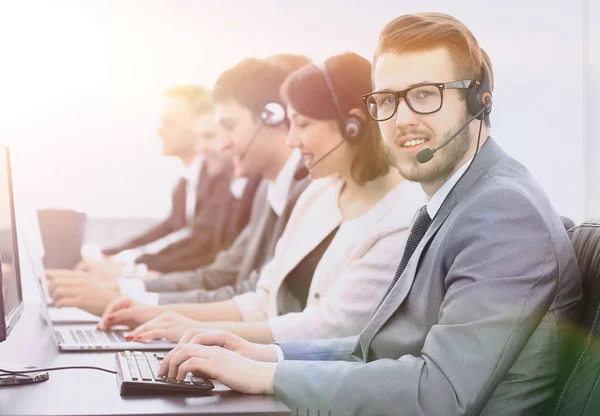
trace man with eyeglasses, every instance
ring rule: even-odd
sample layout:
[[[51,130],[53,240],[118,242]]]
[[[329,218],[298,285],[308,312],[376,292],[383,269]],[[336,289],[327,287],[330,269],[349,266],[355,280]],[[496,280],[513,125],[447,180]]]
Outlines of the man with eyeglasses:
[[[161,373],[180,378],[188,371],[198,371],[242,392],[275,394],[298,414],[375,415],[541,414],[555,387],[563,346],[558,332],[563,323],[579,315],[581,282],[573,248],[559,219],[542,190],[522,165],[510,158],[488,134],[493,77],[490,60],[468,28],[451,16],[434,13],[401,16],[388,24],[380,35],[373,71],[375,92],[362,97],[372,118],[378,120],[390,156],[404,178],[419,182],[431,200],[415,216],[402,259],[389,259],[400,263],[391,287],[365,329],[358,337],[263,346],[249,343],[227,333],[187,334],[177,348],[164,360]]]

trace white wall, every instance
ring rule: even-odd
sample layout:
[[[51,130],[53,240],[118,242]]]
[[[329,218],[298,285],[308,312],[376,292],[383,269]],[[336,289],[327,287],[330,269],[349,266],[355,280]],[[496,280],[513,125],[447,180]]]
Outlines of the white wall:
[[[587,80],[589,84],[587,91],[586,103],[588,111],[587,127],[586,166],[586,218],[600,218],[600,136],[597,125],[591,123],[597,122],[600,114],[600,74],[600,4],[596,1],[588,0],[588,36],[589,71]]]
[[[162,90],[173,84],[195,82],[210,86],[220,72],[246,56],[262,56],[287,51],[306,54],[318,59],[349,49],[370,58],[380,29],[393,17],[407,12],[436,11],[452,13],[470,27],[492,58],[496,83],[492,133],[507,152],[525,164],[547,192],[559,213],[580,221],[593,212],[600,213],[598,197],[585,199],[586,193],[598,188],[599,145],[585,138],[583,43],[584,1],[591,5],[590,27],[596,36],[589,46],[595,63],[594,88],[598,94],[598,5],[589,0],[568,2],[553,0],[487,2],[427,0],[418,2],[346,0],[287,2],[274,0],[252,1],[58,1],[50,3],[21,1],[4,7],[0,17],[0,38],[11,59],[1,67],[0,86],[5,98],[0,101],[0,139],[16,145],[19,190],[40,206],[71,206],[95,216],[159,216],[167,210],[169,191],[179,170],[178,164],[160,158],[156,133]],[[589,113],[599,114],[597,100]]]

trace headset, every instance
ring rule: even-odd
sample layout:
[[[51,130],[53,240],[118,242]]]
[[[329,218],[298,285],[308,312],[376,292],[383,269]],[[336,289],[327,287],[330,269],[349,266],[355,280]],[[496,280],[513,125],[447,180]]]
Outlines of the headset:
[[[425,148],[419,151],[416,156],[417,160],[422,164],[429,162],[433,158],[435,153],[450,143],[476,119],[480,120],[481,124],[489,115],[492,109],[492,93],[490,72],[487,64],[483,60],[481,81],[472,81],[467,94],[467,107],[472,116],[469,119],[457,132],[439,146],[435,148]],[[480,137],[481,131],[481,126],[478,134],[476,153],[477,154],[479,150]]]
[[[260,113],[261,122],[253,133],[244,150],[239,157],[240,160],[244,159],[247,155],[255,140],[264,127],[276,127],[284,125],[287,123],[286,112],[282,105],[277,102],[270,102],[264,106]]]
[[[276,102],[271,102],[266,104],[262,111],[261,110],[260,116],[262,123],[267,126],[278,126],[282,124],[286,121],[286,111],[280,103]]]
[[[483,120],[488,117],[492,109],[492,89],[490,71],[484,59],[483,61],[481,79],[481,81],[474,81],[474,82],[469,89],[467,96],[467,106],[470,113],[479,120]]]
[[[345,140],[350,141],[355,141],[359,139],[362,131],[362,121],[359,117],[351,115],[344,115],[337,94],[335,90],[325,62],[314,63],[314,65],[322,75],[325,81],[333,101],[342,129],[342,133]]]

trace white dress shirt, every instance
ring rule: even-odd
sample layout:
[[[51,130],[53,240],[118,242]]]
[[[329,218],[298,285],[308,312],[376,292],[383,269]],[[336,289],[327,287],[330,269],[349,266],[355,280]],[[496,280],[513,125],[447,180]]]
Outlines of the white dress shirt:
[[[240,200],[241,199],[243,195],[248,182],[248,178],[244,177],[240,177],[242,178],[236,178],[231,181],[230,186],[230,191],[236,200]]]
[[[205,158],[203,155],[199,155],[184,169],[183,179],[185,180],[186,188],[186,202],[185,206],[186,214],[186,222],[189,226],[194,222],[197,194],[197,190],[202,170],[205,162]]]
[[[295,173],[301,158],[301,153],[297,148],[292,153],[288,158],[285,164],[278,174],[276,180],[268,182],[267,199],[269,204],[274,211],[279,216],[281,216],[286,207],[289,196],[290,189],[293,182]]]
[[[290,190],[294,180],[294,175],[301,158],[301,154],[296,148],[290,156],[274,181],[268,183],[267,199],[274,212],[279,216],[283,213],[287,204]],[[118,283],[121,293],[141,302],[150,305],[157,305],[159,300],[159,293],[147,292],[143,279],[139,278],[127,278],[125,279],[120,279]],[[246,178],[239,178],[246,181],[240,181],[237,186],[241,186],[245,187],[247,180]]]
[[[433,219],[443,204],[446,198],[450,192],[465,172],[469,166],[473,158],[471,158],[452,175],[438,190],[430,199],[427,205],[427,211],[431,219]]]

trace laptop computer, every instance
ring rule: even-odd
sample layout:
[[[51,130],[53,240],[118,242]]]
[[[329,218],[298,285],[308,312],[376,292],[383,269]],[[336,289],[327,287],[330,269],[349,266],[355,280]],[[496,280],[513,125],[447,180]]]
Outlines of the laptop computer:
[[[22,246],[25,253],[14,252],[14,259],[22,273],[35,273],[37,286],[41,297],[41,311],[43,319],[52,327],[53,340],[60,351],[77,351],[81,352],[102,350],[107,351],[124,351],[133,349],[141,351],[156,351],[169,350],[175,347],[175,343],[162,341],[138,342],[126,341],[124,334],[130,330],[124,328],[106,332],[97,330],[96,325],[98,318],[94,317],[95,322],[91,324],[58,324],[51,319],[47,299],[47,289],[45,292],[45,277],[41,263],[41,258],[35,255],[33,245],[30,240],[24,237]],[[21,236],[28,234],[18,219],[15,225],[15,233]]]
[[[135,342],[125,340],[125,334],[130,331],[125,328],[108,331],[100,331],[95,328],[99,318],[93,315],[89,314],[94,320],[93,324],[77,323],[66,323],[53,321],[50,310],[58,308],[49,308],[47,301],[47,288],[45,291],[45,280],[38,277],[36,281],[41,299],[41,316],[53,329],[53,339],[59,351],[122,351],[134,349],[141,351],[155,351],[170,350],[175,347],[175,343],[163,341]],[[39,261],[32,257],[29,245],[24,244],[28,256],[20,256],[19,260],[21,264],[25,260],[29,262],[29,270],[44,270]]]

